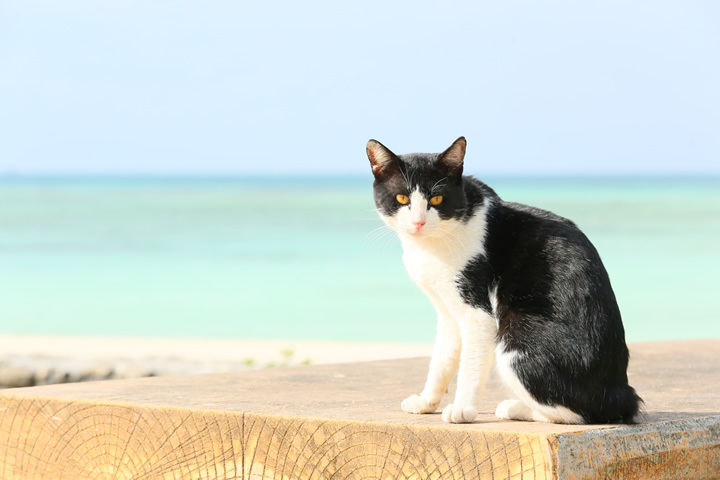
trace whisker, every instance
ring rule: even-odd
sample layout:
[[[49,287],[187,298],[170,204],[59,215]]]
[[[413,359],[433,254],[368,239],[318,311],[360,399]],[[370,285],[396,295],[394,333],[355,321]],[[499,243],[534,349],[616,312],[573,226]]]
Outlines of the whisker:
[[[382,237],[378,244],[377,248],[379,256],[385,256],[393,244],[396,236],[394,231],[390,230],[387,234]]]
[[[450,230],[441,230],[440,233],[439,238],[442,238],[445,242],[446,246],[450,248],[460,248],[465,249],[465,246],[461,238],[454,232]]]
[[[399,168],[408,189],[409,191],[411,188],[411,184],[406,171],[405,172],[401,166],[400,168]]]
[[[381,253],[383,255],[387,254],[394,244],[397,237],[397,236],[393,234],[395,233],[393,230],[392,234],[386,236],[384,241],[384,245],[382,246]]]
[[[460,237],[454,232],[448,230],[448,231],[444,232],[453,239],[460,244],[460,246],[464,249],[466,248],[465,245]]]
[[[366,240],[364,247],[366,254],[371,250],[375,249],[382,255],[386,249],[388,244],[390,244],[395,235],[395,231],[386,225],[382,225],[369,233]]]
[[[387,234],[388,227],[383,225],[383,226],[377,228],[370,232],[367,236],[367,240],[371,242],[375,241],[380,238]]]
[[[437,188],[443,188],[446,184],[439,185],[442,184],[440,183],[448,179],[447,175],[446,177],[443,178],[439,180],[432,186],[431,190],[431,194],[433,194]]]

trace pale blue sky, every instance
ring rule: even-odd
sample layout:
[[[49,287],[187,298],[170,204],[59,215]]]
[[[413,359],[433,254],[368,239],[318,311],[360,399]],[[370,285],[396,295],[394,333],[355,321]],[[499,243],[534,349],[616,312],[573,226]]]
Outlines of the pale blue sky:
[[[375,137],[397,152],[442,150],[461,134],[468,138],[468,170],[479,174],[678,173],[720,173],[720,7],[712,0],[578,2],[574,1],[358,2],[321,2],[6,0],[0,2],[0,172],[35,173],[285,173],[370,174],[364,150],[366,139]]]

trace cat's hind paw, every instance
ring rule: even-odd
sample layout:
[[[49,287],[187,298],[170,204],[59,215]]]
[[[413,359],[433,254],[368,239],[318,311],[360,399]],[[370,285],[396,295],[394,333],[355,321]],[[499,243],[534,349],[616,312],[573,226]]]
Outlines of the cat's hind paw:
[[[496,417],[500,419],[510,420],[533,421],[533,415],[531,409],[518,400],[503,400],[497,407],[495,413]]]
[[[430,413],[434,412],[437,408],[439,402],[429,402],[420,395],[412,395],[401,402],[401,407],[404,412],[415,414],[423,414]]]
[[[457,405],[449,404],[443,409],[442,416],[443,420],[448,423],[471,423],[477,416],[477,409],[474,407],[464,407]]]
[[[559,406],[550,407],[545,406],[543,411],[536,410],[517,400],[505,400],[499,404],[496,410],[496,417],[502,419],[539,422],[571,424],[581,424],[585,423],[583,417],[565,407]]]

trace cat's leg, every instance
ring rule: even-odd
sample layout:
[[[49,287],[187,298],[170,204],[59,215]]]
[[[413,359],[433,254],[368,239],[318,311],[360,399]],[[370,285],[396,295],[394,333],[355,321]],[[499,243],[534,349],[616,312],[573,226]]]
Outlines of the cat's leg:
[[[505,400],[500,403],[496,409],[495,414],[497,418],[511,420],[542,422],[551,423],[574,424],[585,424],[584,419],[579,415],[565,407],[544,405],[532,400],[530,406],[518,400]]]
[[[497,328],[495,319],[480,310],[474,310],[459,319],[458,323],[462,340],[462,348],[457,383],[457,390],[453,403],[445,407],[442,414],[443,420],[449,423],[468,423],[473,421],[477,415],[479,399],[486,383],[494,362],[494,351]]]
[[[533,409],[524,403],[518,400],[505,400],[500,403],[496,409],[495,416],[500,419],[527,421],[544,422],[551,423],[558,423],[555,422],[538,411]]]
[[[519,400],[505,400],[500,403],[496,409],[495,414],[497,418],[511,420],[534,421],[533,416],[533,410]]]
[[[522,354],[516,351],[506,351],[501,341],[496,348],[497,370],[502,381],[519,400],[506,400],[500,403],[496,410],[496,416],[502,419],[571,424],[581,424],[586,423],[582,416],[563,406],[557,405],[549,405],[538,402],[527,389],[515,371],[519,362],[529,360],[523,358]]]
[[[436,410],[451,380],[458,370],[461,349],[460,336],[457,326],[448,316],[439,313],[437,323],[437,334],[425,386],[420,395],[412,395],[404,400],[401,405],[403,411],[416,414],[431,413]]]

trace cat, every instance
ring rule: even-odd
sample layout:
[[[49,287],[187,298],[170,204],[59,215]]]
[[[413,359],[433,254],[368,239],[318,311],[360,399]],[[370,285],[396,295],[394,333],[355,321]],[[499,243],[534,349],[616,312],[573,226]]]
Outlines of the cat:
[[[452,378],[458,376],[454,401],[442,410],[442,420],[451,423],[470,423],[477,417],[479,400],[494,363],[502,381],[516,399],[502,401],[494,412],[499,419],[575,424],[594,423],[633,423],[643,402],[627,381],[627,367],[629,359],[621,316],[607,273],[594,246],[572,221],[543,210],[502,200],[491,188],[472,176],[462,176],[467,141],[461,136],[444,153],[396,155],[375,139],[368,142],[367,153],[374,177],[374,200],[382,221],[397,233],[403,247],[403,263],[411,278],[431,300],[437,314],[437,330],[427,380],[422,393],[408,397],[400,404],[403,411],[416,414],[435,412]]]

